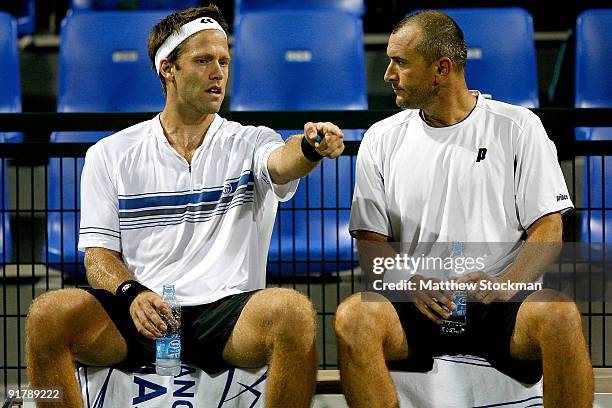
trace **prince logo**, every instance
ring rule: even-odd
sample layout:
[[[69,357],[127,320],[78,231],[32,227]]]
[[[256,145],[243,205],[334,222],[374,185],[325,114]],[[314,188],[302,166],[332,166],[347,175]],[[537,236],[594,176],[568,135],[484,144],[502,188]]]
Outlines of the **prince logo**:
[[[487,152],[487,149],[485,148],[479,148],[477,155],[477,158],[476,162],[479,162],[484,160]]]

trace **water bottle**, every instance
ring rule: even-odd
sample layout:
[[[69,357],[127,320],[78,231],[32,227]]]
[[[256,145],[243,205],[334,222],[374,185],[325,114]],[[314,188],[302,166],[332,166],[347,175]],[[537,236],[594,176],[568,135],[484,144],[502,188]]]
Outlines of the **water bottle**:
[[[450,311],[446,306],[442,305],[440,306],[451,314],[447,319],[442,319],[441,328],[442,332],[453,334],[462,334],[466,329],[467,296],[467,290],[458,290],[453,293],[455,293],[455,297],[454,301],[456,308],[454,311]]]
[[[166,316],[161,316],[167,328],[161,336],[156,339],[156,372],[158,375],[171,376],[175,376],[179,374],[181,370],[180,358],[181,346],[180,327],[181,309],[175,294],[174,285],[164,285],[162,299],[170,309],[177,324],[173,324]]]
[[[450,334],[460,334],[465,332],[467,324],[467,290],[457,290],[454,292],[455,296],[454,302],[456,306],[454,311],[449,310],[446,306],[441,305],[443,309],[451,315],[447,319],[443,319],[441,323],[441,331]],[[461,242],[453,241],[450,245],[450,257],[464,257],[464,244]]]

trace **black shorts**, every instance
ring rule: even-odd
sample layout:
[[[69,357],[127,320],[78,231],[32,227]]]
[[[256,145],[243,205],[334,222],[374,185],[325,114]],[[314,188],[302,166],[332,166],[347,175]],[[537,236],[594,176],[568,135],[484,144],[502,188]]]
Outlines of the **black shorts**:
[[[508,302],[500,302],[487,305],[469,302],[467,305],[466,330],[463,334],[448,334],[441,331],[439,326],[422,314],[412,302],[393,303],[405,333],[411,356],[404,360],[386,362],[390,370],[428,372],[433,367],[433,357],[445,355],[469,354],[484,357],[494,368],[516,380],[528,384],[536,384],[542,376],[541,360],[529,361],[512,358],[510,351],[510,345],[518,311],[523,301],[531,292],[521,292]]]
[[[222,353],[229,338],[244,307],[255,291],[228,296],[209,304],[193,306],[182,306],[181,311],[181,336],[182,340],[181,361],[185,363],[193,364],[209,374],[215,374],[233,366],[223,360]],[[105,290],[100,289],[84,288],[100,302],[127,343],[128,352],[125,360],[114,366],[126,371],[132,371],[144,365],[155,364],[155,341],[142,336],[137,330],[128,310],[121,304],[113,294]]]

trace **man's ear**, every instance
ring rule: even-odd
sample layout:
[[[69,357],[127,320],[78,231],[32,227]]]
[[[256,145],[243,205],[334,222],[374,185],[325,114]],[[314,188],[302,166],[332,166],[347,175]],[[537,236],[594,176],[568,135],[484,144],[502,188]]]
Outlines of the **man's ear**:
[[[436,74],[443,77],[447,77],[451,73],[452,67],[452,61],[447,57],[441,57],[436,63]]]
[[[167,80],[165,81],[172,82],[174,79],[174,64],[170,63],[167,59],[163,59],[160,64],[160,75],[161,75]]]

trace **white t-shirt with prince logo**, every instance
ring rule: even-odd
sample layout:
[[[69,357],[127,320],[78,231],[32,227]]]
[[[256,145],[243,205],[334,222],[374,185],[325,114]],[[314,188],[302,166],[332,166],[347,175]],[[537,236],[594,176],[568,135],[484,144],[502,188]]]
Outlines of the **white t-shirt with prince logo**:
[[[405,110],[375,124],[366,132],[359,150],[356,165],[356,183],[351,212],[350,230],[353,235],[356,230],[370,231],[390,237],[393,241],[411,244],[447,242],[510,243],[512,253],[498,254],[496,259],[488,259],[489,272],[497,275],[511,263],[525,231],[539,218],[550,213],[567,211],[573,207],[557,158],[555,146],[548,137],[539,118],[526,108],[486,99],[479,95],[476,106],[464,121],[447,127],[432,127],[422,120],[418,110]]]

